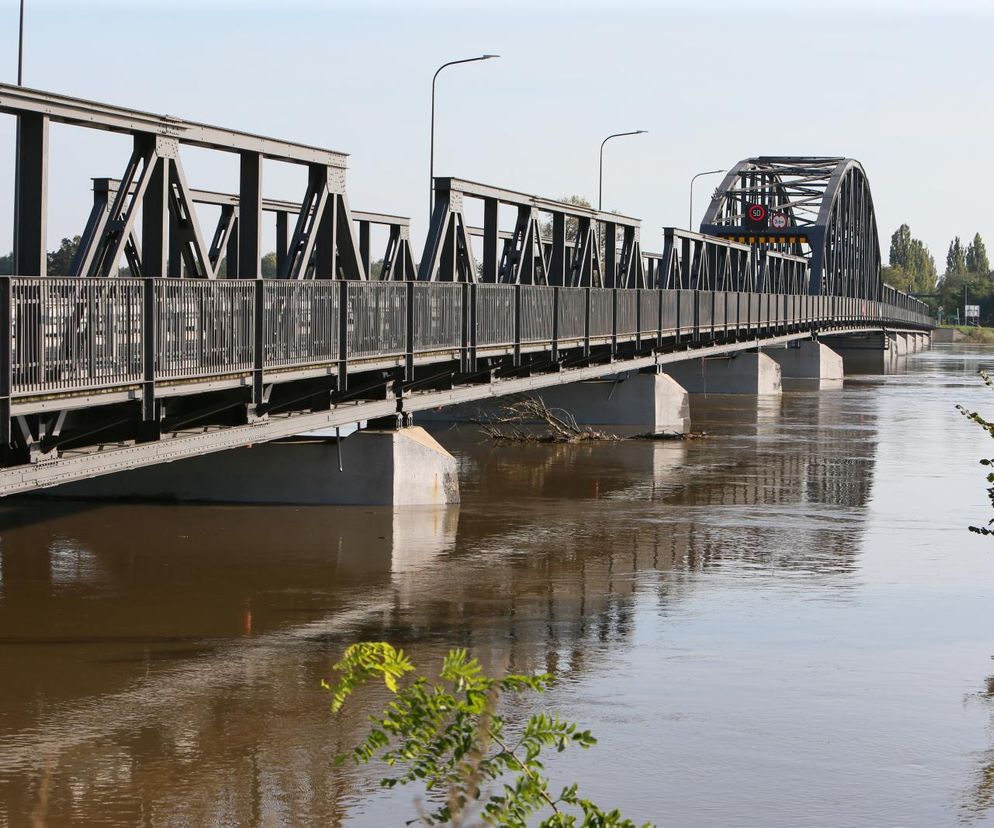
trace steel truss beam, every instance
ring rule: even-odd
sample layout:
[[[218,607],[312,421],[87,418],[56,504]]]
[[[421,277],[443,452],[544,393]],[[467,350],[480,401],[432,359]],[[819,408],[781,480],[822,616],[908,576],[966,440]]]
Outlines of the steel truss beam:
[[[114,276],[121,257],[126,256],[132,273],[156,276],[175,275],[184,268],[190,277],[213,278],[219,254],[207,246],[198,225],[179,156],[179,146],[186,145],[236,153],[240,160],[237,241],[228,252],[238,255],[241,277],[259,276],[262,159],[269,159],[305,165],[327,184],[325,193],[311,209],[322,213],[324,201],[331,201],[335,220],[318,222],[310,235],[297,233],[294,255],[306,248],[319,251],[316,274],[358,279],[365,277],[344,191],[346,154],[338,152],[51,93],[0,83],[0,111],[17,117],[14,257],[18,274],[45,275],[47,252],[46,240],[48,128],[52,122],[131,135],[135,144],[117,194],[86,228],[82,252],[73,265],[74,274]],[[309,260],[288,262],[294,276],[302,277],[313,266]],[[142,215],[140,254],[135,225],[140,206]]]
[[[741,161],[730,171],[716,191],[702,223],[702,232],[734,238],[752,238],[762,249],[804,255],[810,259],[809,292],[879,300],[881,293],[879,241],[871,195],[864,170],[856,160],[844,158],[757,157]],[[761,204],[770,213],[781,212],[787,215],[787,227],[759,229],[747,223],[745,213],[750,204]]]
[[[629,217],[455,178],[435,179],[435,205],[417,279],[424,281],[445,281],[568,286],[633,287],[646,285],[645,267],[640,247],[640,220]],[[465,199],[483,202],[484,227],[469,226],[464,213]],[[501,204],[516,209],[516,222],[511,230],[500,228],[499,217]],[[482,262],[475,260],[472,244],[473,237],[483,239]]]
[[[256,152],[266,158],[294,163],[323,165],[345,169],[348,154],[344,153],[189,121],[166,115],[158,115],[126,108],[8,84],[0,83],[0,112],[20,116],[27,115],[42,116],[52,122],[133,135],[142,134],[171,139],[183,144],[230,152]]]
[[[410,218],[364,211],[352,211],[351,216],[358,230],[359,248],[364,271],[372,277],[369,244],[371,226],[385,226],[388,230],[388,238],[382,260],[383,267],[378,279],[383,280],[411,280],[415,273],[410,243]],[[220,207],[220,213],[207,253],[209,263],[216,274],[221,259],[227,259],[227,276],[246,278],[246,272],[238,265],[244,260],[238,248],[241,229],[240,212],[241,199],[239,195],[190,188],[187,195],[193,203]],[[90,257],[88,253],[107,226],[110,208],[122,184],[118,179],[95,178],[93,182],[93,205],[71,272],[73,276],[85,275],[77,268]],[[291,218],[299,215],[302,208],[300,203],[284,200],[260,198],[260,212],[275,214],[277,225],[277,269],[287,258],[287,228]],[[131,272],[138,275],[142,272],[140,245],[132,232],[125,250]],[[171,243],[168,276],[186,276],[189,272]]]

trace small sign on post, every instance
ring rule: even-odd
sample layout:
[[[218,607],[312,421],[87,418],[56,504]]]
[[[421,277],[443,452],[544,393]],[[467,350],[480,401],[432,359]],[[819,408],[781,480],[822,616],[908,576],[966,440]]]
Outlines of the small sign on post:
[[[979,324],[980,312],[980,306],[976,304],[966,304],[964,307],[964,323],[969,324],[972,322]]]

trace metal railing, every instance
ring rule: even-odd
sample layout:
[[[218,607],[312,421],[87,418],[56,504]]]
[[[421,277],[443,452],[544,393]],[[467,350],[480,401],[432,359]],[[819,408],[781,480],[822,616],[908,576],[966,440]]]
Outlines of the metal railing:
[[[340,291],[338,283],[322,280],[307,281],[295,280],[282,280],[275,282],[266,282],[263,294],[263,331],[264,365],[275,368],[289,368],[333,361],[339,358],[339,309]]]
[[[164,378],[194,378],[244,372],[252,369],[254,358],[254,284],[247,280],[157,279],[152,281],[154,313],[152,324],[154,332],[156,376]]]
[[[142,378],[142,285],[139,279],[81,280],[57,278],[11,278],[9,286],[11,386],[24,393],[89,389],[109,384],[137,382]]]
[[[906,294],[887,293],[892,302],[833,296],[692,290],[552,287],[527,285],[339,281],[142,279],[71,279],[0,277],[0,313],[7,314],[9,353],[0,352],[0,367],[7,370],[8,397],[27,397],[55,393],[82,393],[98,388],[253,374],[260,380],[266,371],[387,361],[402,366],[418,358],[426,361],[515,352],[523,345],[548,347],[619,348],[676,337],[704,340],[807,330],[828,324],[831,328],[895,324],[929,328],[933,323]]]

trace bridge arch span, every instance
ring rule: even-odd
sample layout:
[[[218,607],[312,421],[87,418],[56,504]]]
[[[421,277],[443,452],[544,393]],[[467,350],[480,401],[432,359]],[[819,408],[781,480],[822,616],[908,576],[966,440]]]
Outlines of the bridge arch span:
[[[701,225],[701,233],[728,237],[761,247],[808,257],[810,265],[809,293],[880,300],[882,294],[880,245],[871,192],[863,166],[855,158],[759,156],[742,160],[728,172],[716,190]]]

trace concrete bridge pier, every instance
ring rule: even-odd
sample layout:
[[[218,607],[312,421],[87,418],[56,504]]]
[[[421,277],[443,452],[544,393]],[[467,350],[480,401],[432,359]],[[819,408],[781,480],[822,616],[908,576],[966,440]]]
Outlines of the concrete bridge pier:
[[[841,387],[844,376],[843,358],[829,347],[815,340],[804,340],[787,346],[764,348],[762,352],[775,361],[780,367],[783,386],[788,389],[795,388],[834,388]]]
[[[727,357],[702,358],[668,364],[664,370],[691,394],[736,394],[762,396],[782,394],[782,375],[780,365],[766,353],[756,352],[746,352]]]
[[[690,431],[690,419],[688,393],[679,383],[666,373],[657,372],[647,373],[630,372],[599,380],[586,381],[544,389],[537,393],[548,406],[568,411],[580,425],[609,425],[631,427],[645,432],[686,434]]]
[[[261,444],[123,472],[44,490],[41,494],[85,499],[122,499],[269,504],[377,505],[408,506],[445,505],[459,502],[457,460],[420,426],[395,429],[364,429],[337,444],[333,438],[298,438]]]
[[[823,343],[828,346],[842,357],[846,373],[890,373],[900,368],[906,356],[931,348],[931,335],[926,332],[913,332],[886,331],[885,332],[835,336],[820,339]]]

